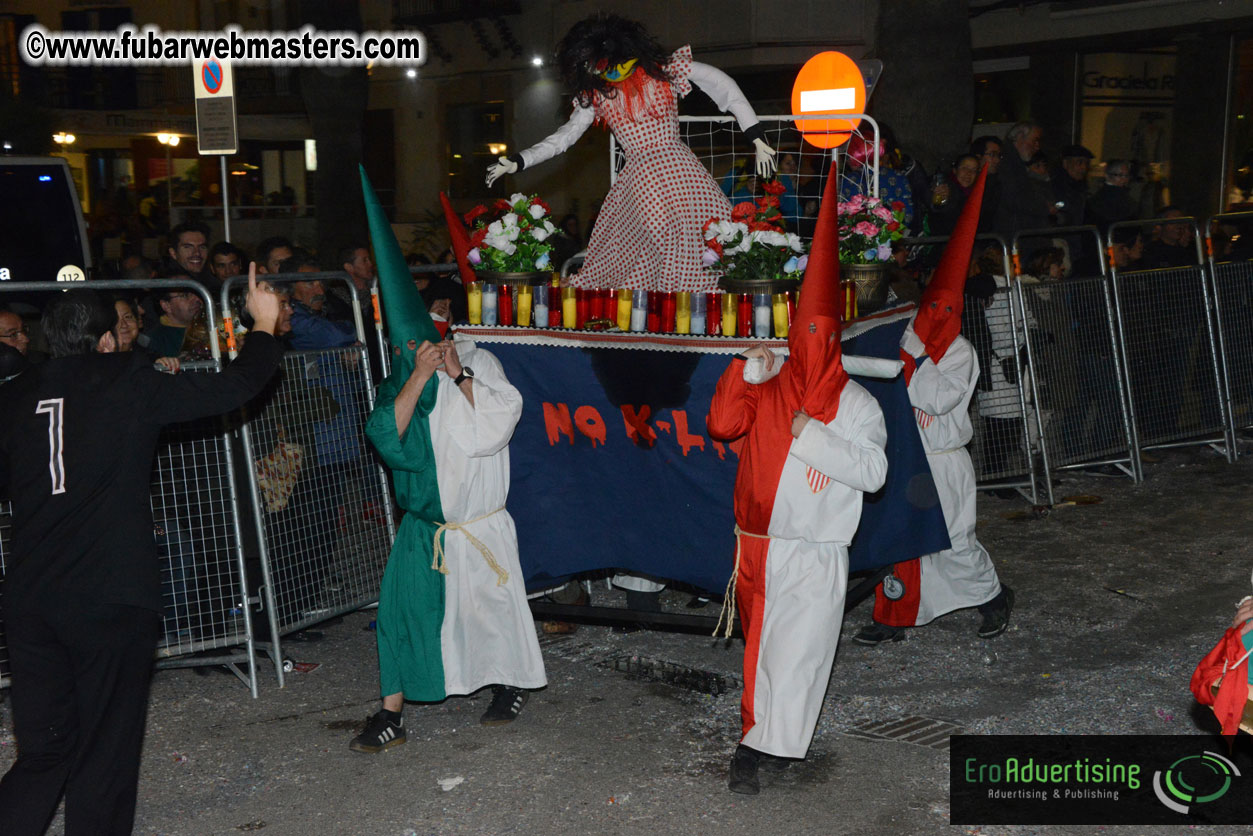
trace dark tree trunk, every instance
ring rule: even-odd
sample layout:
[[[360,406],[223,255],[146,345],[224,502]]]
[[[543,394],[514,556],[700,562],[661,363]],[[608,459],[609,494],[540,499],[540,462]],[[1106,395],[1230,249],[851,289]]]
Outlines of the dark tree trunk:
[[[324,267],[340,269],[334,262],[337,250],[349,242],[367,240],[365,215],[357,166],[363,159],[363,127],[368,95],[368,74],[364,66],[324,66],[300,69],[300,86],[316,145],[318,163],[313,184],[313,202],[316,207],[317,250]],[[360,11],[356,0],[300,0],[300,25],[307,23],[322,31],[362,31]]]
[[[968,0],[880,0],[873,55],[884,61],[883,73],[869,105],[870,115],[891,127],[901,148],[932,172],[968,146],[973,118],[973,77],[971,65],[971,41]]]

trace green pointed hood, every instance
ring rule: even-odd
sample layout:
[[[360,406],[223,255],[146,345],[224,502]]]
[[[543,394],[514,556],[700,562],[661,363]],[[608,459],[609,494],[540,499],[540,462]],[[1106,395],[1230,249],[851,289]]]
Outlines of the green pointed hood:
[[[406,367],[406,375],[412,368],[412,351],[405,346],[411,338],[419,344],[425,339],[437,344],[442,338],[431,319],[420,293],[415,286],[397,240],[363,166],[359,166],[362,183],[362,189],[379,279],[382,312],[393,351],[393,368]]]

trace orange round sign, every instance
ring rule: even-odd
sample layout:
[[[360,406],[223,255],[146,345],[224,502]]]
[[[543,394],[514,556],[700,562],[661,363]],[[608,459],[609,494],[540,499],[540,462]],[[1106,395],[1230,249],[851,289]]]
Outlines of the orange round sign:
[[[791,100],[792,113],[797,115],[840,114],[858,114],[864,112],[866,97],[865,83],[861,70],[854,61],[844,54],[834,51],[826,51],[811,57],[800,70],[794,84]],[[861,119],[795,119],[796,125],[805,140],[820,148],[833,148],[846,142]]]

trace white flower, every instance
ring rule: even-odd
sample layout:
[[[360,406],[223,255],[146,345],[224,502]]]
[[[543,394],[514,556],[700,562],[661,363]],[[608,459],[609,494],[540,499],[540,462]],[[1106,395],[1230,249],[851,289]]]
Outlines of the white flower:
[[[756,233],[757,240],[766,246],[775,247],[787,246],[787,240],[785,234],[781,232],[770,230],[763,230]]]
[[[504,215],[501,220],[505,228],[513,227],[517,227],[519,219],[518,215],[512,212],[511,212]]]
[[[800,253],[804,253],[804,245],[800,236],[794,233],[787,233],[786,238],[788,247],[795,252]]]
[[[503,225],[500,220],[497,220],[488,225],[488,236],[499,236],[503,234]]]
[[[549,231],[539,225],[531,227],[530,231],[533,238],[538,242],[544,242],[550,235]]]
[[[544,220],[542,226],[546,232],[550,235],[556,232],[556,227],[548,220]]]
[[[515,208],[521,201],[524,205],[528,200],[527,196],[521,193],[514,193],[509,199],[510,206],[515,206]]]
[[[545,213],[544,207],[538,204],[534,204],[528,207],[528,213],[532,218],[537,220],[543,217]]]

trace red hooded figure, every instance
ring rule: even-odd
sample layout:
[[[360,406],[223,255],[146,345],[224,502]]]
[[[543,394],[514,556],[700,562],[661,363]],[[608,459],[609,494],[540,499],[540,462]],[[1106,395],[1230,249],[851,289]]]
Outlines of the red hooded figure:
[[[985,186],[986,168],[974,185],[939,264],[918,305],[916,315],[902,336],[900,355],[904,363],[904,375],[951,542],[949,549],[895,565],[892,577],[877,588],[873,622],[854,636],[856,642],[871,645],[906,637],[901,628],[919,626],[956,609],[977,606],[984,617],[977,635],[992,639],[1006,630],[1014,593],[1001,584],[988,552],[976,538],[976,477],[966,446],[974,435],[969,410],[980,372],[973,346],[961,335],[963,296]],[[889,598],[885,585],[897,593]]]
[[[744,736],[732,762],[730,789],[748,793],[757,792],[756,766],[761,753],[790,758],[804,757],[812,738],[838,640],[848,568],[847,548],[859,521],[863,493],[881,488],[886,474],[886,431],[879,404],[842,369],[840,343],[837,196],[833,178],[828,182],[797,313],[789,332],[789,356],[783,363],[764,345],[749,349],[749,360],[735,359],[721,378],[710,408],[707,428],[715,439],[741,442],[734,497],[737,537],[736,566],[728,594],[728,606],[738,606],[746,643],[744,662],[745,686],[741,709]]]

